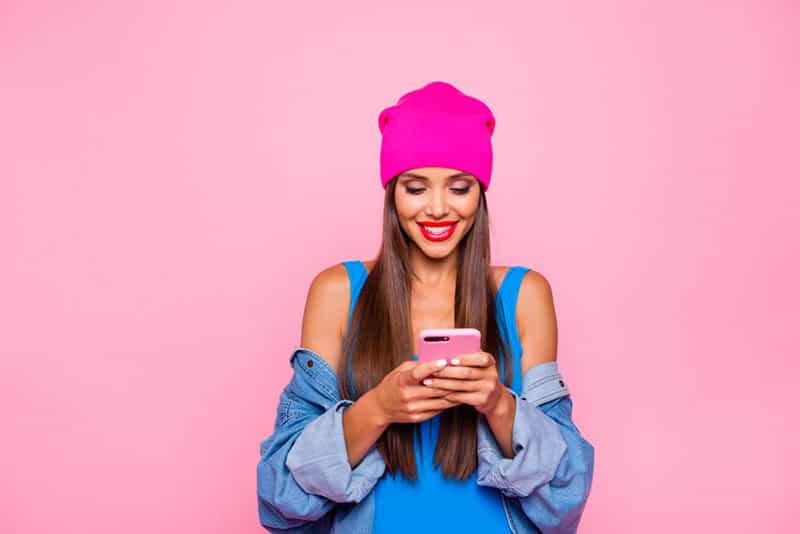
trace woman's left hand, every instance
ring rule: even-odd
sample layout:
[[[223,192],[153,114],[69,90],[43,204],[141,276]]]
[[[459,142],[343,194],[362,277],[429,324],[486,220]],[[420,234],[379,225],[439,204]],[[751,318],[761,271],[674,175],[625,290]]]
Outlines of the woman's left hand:
[[[460,355],[450,359],[447,366],[435,372],[422,383],[432,387],[453,391],[442,398],[471,405],[477,410],[487,416],[494,412],[508,393],[498,374],[494,356],[487,352],[477,352]]]

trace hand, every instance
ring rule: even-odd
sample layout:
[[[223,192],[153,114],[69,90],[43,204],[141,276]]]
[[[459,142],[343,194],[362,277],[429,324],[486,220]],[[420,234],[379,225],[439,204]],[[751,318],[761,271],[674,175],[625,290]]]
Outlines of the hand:
[[[445,389],[421,385],[420,381],[431,375],[435,371],[442,369],[442,365],[446,365],[447,361],[443,359],[421,363],[411,360],[404,362],[388,373],[383,379],[380,384],[373,389],[378,407],[386,424],[397,422],[403,423],[424,421],[436,415],[445,409],[458,405],[457,401],[446,400],[442,397],[450,392]]]
[[[460,355],[451,359],[449,365],[433,373],[432,377],[423,382],[427,387],[450,391],[442,399],[472,405],[481,413],[488,416],[497,410],[508,393],[504,385],[500,381],[493,354],[485,352],[477,352]]]

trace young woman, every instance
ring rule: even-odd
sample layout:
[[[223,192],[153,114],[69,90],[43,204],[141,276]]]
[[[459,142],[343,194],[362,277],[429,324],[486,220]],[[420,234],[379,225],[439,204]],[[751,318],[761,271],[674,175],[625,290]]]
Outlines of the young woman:
[[[375,261],[346,261],[321,271],[313,280],[306,303],[300,344],[289,359],[295,373],[280,397],[274,433],[262,443],[258,474],[259,513],[262,525],[274,532],[418,533],[433,532],[486,533],[575,532],[591,488],[595,450],[571,421],[572,401],[556,363],[557,329],[551,290],[545,276],[529,268],[490,266],[489,220],[486,196],[491,176],[494,117],[487,105],[444,82],[433,82],[403,96],[378,116],[381,133],[381,182],[385,190],[382,245]],[[476,327],[482,334],[482,351],[447,360],[422,363],[416,361],[418,333],[424,328]]]

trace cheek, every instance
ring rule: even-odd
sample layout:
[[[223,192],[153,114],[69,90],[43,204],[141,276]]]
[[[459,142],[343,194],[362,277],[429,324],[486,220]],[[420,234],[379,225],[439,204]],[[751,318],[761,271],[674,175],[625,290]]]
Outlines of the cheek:
[[[395,208],[399,217],[404,219],[409,211],[409,207],[408,204],[402,196],[398,193],[395,197]]]
[[[414,218],[423,206],[420,201],[402,195],[397,198],[395,203],[398,216],[402,219]]]
[[[469,221],[471,223],[475,216],[477,212],[479,205],[479,199],[461,199],[461,201],[455,204],[457,211],[462,219]]]

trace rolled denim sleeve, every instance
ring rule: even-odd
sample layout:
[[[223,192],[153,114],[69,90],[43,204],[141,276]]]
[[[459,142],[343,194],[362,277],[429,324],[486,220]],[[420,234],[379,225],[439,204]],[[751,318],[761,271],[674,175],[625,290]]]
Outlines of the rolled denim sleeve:
[[[554,361],[532,367],[523,378],[523,395],[519,396],[509,389],[515,399],[516,406],[512,432],[512,447],[516,456],[505,458],[485,417],[479,416],[478,437],[478,485],[496,487],[507,497],[517,498],[527,517],[545,534],[575,532],[590,492],[594,462],[594,447],[582,436],[572,420],[572,400]]]
[[[328,532],[333,518],[332,510],[340,502],[360,502],[385,471],[385,464],[375,445],[355,468],[351,469],[348,461],[342,422],[342,413],[353,401],[324,398],[308,388],[303,375],[298,375],[296,367],[296,374],[280,395],[273,434],[260,444],[261,457],[257,469],[259,516],[262,525],[274,533],[307,533]],[[297,392],[306,391],[311,398]],[[336,384],[329,384],[331,391]]]
[[[385,471],[385,464],[377,448],[374,444],[355,467],[351,468],[348,457],[343,427],[343,411],[354,402],[350,400],[341,400],[305,427],[287,455],[286,464],[296,482],[306,492],[322,496],[338,503],[351,502],[359,503],[370,492]]]
[[[302,489],[293,478],[286,465],[286,459],[294,443],[307,423],[323,413],[321,407],[315,406],[306,413],[301,410],[293,410],[296,401],[286,387],[280,397],[274,433],[260,444],[261,457],[257,466],[258,513],[261,524],[275,534],[324,532],[321,526],[316,525],[332,519],[327,514],[334,508],[335,503],[321,496],[309,494]]]

